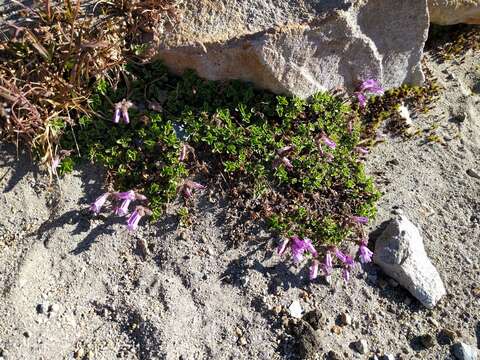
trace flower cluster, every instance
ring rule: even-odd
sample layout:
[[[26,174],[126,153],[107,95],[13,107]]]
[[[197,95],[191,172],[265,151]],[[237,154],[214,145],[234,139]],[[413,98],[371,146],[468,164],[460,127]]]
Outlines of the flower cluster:
[[[339,249],[335,247],[331,247],[326,250],[324,257],[323,262],[318,261],[319,254],[313,245],[311,240],[307,238],[302,239],[297,236],[293,236],[281,242],[277,249],[277,254],[281,256],[290,248],[294,264],[299,264],[304,258],[305,253],[311,258],[311,262],[309,272],[309,277],[311,281],[317,278],[320,270],[322,274],[325,278],[329,279],[333,272],[333,258],[332,254],[334,254],[339,263],[342,268],[342,276],[346,283],[349,281],[351,272],[355,265],[355,260],[352,256],[343,252]],[[372,261],[373,252],[367,248],[367,239],[362,239],[359,243],[359,257],[360,263],[365,264]],[[363,225],[368,223],[368,218],[361,216],[352,216],[350,222],[354,225]]]
[[[143,195],[131,190],[124,192],[107,192],[98,197],[90,206],[90,210],[95,214],[99,214],[106,201],[110,199],[114,202],[113,210],[116,216],[128,216],[127,223],[127,227],[129,231],[135,231],[141,218],[146,215],[150,215],[152,214],[151,210],[144,206],[140,205],[135,206],[133,212],[129,213],[129,207],[132,201],[138,201],[144,202],[148,199]]]
[[[358,100],[360,106],[363,108],[366,106],[367,102],[367,95],[370,94],[375,94],[382,95],[384,92],[383,88],[380,85],[377,81],[372,79],[368,79],[368,80],[363,81],[358,91],[354,92]]]

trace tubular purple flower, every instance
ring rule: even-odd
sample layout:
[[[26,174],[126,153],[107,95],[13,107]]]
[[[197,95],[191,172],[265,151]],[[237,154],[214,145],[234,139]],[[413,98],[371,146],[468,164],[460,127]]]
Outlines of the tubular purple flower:
[[[120,192],[114,193],[115,198],[118,200],[128,200],[132,201],[136,199],[136,195],[134,191],[132,190],[131,190],[124,192]]]
[[[362,83],[359,91],[363,93],[383,94],[384,92],[383,88],[380,85],[376,80],[372,79],[367,79],[369,80],[366,80]]]
[[[140,221],[141,217],[142,217],[137,209],[135,209],[133,213],[130,216],[127,221],[127,227],[129,231],[134,231],[137,229],[139,221]]]
[[[355,152],[361,155],[367,155],[369,153],[368,149],[367,149],[363,147],[359,146],[355,148]]]
[[[115,108],[114,112],[113,121],[115,124],[118,124],[120,120],[121,110],[121,105],[122,104],[118,103],[116,105],[115,103]]]
[[[136,193],[135,196],[135,200],[144,201],[148,200],[147,199],[147,197],[141,194]]]
[[[318,260],[314,259],[313,260],[309,270],[309,279],[312,280],[316,279],[318,275],[318,272],[319,264]]]
[[[337,148],[336,147],[336,143],[324,134],[321,136],[321,140],[325,143],[324,144],[333,149]]]
[[[121,111],[123,119],[125,123],[125,124],[129,124],[130,121],[129,116],[128,109],[134,105],[129,101],[126,101],[125,98],[122,102]]]
[[[137,229],[139,222],[143,216],[152,214],[151,210],[145,207],[141,206],[137,206],[134,211],[130,216],[127,221],[127,227],[129,231],[134,231]]]
[[[305,249],[305,245],[303,240],[296,236],[294,236],[290,238],[290,242],[291,246],[292,256],[294,263],[298,263],[302,261],[303,260],[303,256]]]
[[[126,199],[124,200],[123,200],[120,206],[115,208],[115,214],[118,216],[124,216],[128,214],[128,208],[132,200]]]
[[[368,263],[372,261],[373,252],[369,249],[368,250],[367,244],[365,240],[361,240],[359,249],[360,255],[360,262],[364,264]]]
[[[312,256],[317,257],[318,255],[318,254],[312,243],[311,239],[307,238],[304,238],[304,244],[305,250],[307,250]]]
[[[364,225],[368,223],[368,217],[362,216],[352,216],[351,219],[353,223]]]
[[[56,175],[57,173],[57,169],[60,164],[61,160],[60,157],[56,156],[52,161],[51,165],[51,169],[52,173]]]
[[[346,268],[342,269],[342,276],[345,282],[348,282],[350,278],[350,270],[349,268]]]
[[[206,188],[205,186],[196,182],[189,180],[185,180],[183,184],[179,187],[179,190],[182,191],[183,194],[185,198],[190,198],[192,195],[192,191],[193,189],[197,190],[201,190]]]
[[[287,157],[283,157],[282,156],[281,161],[288,170],[293,170],[293,166],[289,159]]]
[[[106,192],[97,198],[94,203],[91,204],[90,209],[93,213],[98,214],[100,211],[102,207],[110,195],[110,192]]]
[[[285,240],[281,242],[279,246],[277,248],[277,254],[280,256],[282,256],[285,252],[288,245],[290,241],[290,239],[285,239]]]
[[[345,263],[346,259],[346,255],[341,251],[339,249],[335,249],[335,254],[338,259],[343,263]]]
[[[360,106],[363,108],[365,107],[367,103],[367,99],[365,95],[363,93],[359,92],[355,93],[355,96],[356,94]]]
[[[294,150],[295,146],[293,145],[287,145],[289,146],[285,146],[277,150],[277,154],[280,156],[281,156],[285,155],[293,150]]]
[[[322,264],[322,268],[324,276],[326,277],[330,276],[333,270],[333,268],[332,257],[330,252],[327,252],[324,259],[324,263]]]

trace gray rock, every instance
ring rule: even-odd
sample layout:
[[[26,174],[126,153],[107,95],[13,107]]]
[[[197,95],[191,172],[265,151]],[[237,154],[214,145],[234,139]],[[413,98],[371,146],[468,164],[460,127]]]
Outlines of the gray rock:
[[[477,360],[478,356],[478,352],[475,348],[464,343],[459,342],[459,343],[454,344],[452,347],[452,352],[456,359],[461,360]]]
[[[474,177],[475,178],[480,179],[480,174],[474,170],[472,169],[468,169],[466,172],[470,177]]]
[[[480,24],[480,0],[428,0],[428,4],[431,22],[441,25],[451,25],[459,23]]]
[[[386,354],[382,356],[381,359],[382,360],[395,360],[395,356],[392,354]]]
[[[428,13],[425,1],[407,0],[390,2],[374,0],[359,1],[343,0],[320,1],[316,0],[254,0],[234,2],[228,0],[206,1],[190,1],[182,2],[179,9],[182,19],[173,31],[165,32],[165,36],[157,54],[172,71],[180,73],[187,69],[195,69],[202,77],[213,80],[241,79],[278,93],[286,93],[306,97],[318,91],[340,87],[353,91],[361,80],[374,77],[386,88],[396,87],[404,83],[421,84],[424,79],[420,62],[428,31]]]
[[[368,343],[364,338],[353,343],[353,348],[361,354],[365,354],[369,352]]]
[[[391,220],[388,226],[376,241],[375,249],[374,262],[380,266],[386,274],[395,279],[398,283],[404,287],[426,307],[430,309],[434,307],[442,296],[446,295],[446,290],[438,272],[429,259],[425,251],[422,238],[418,229],[405,216],[401,216],[396,219]]]

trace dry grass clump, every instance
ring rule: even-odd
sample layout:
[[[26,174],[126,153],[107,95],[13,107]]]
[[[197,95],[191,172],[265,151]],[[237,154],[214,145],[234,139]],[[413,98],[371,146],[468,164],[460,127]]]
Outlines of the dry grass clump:
[[[122,76],[123,66],[127,61],[138,61],[148,57],[148,46],[154,46],[160,39],[163,26],[176,20],[175,0],[163,0],[131,1],[117,0],[96,2],[64,0],[56,4],[49,0],[36,2],[30,7],[21,2],[13,0],[17,10],[14,20],[8,21],[1,31],[0,56],[0,99],[6,101],[0,113],[0,137],[19,143],[23,143],[35,150],[44,164],[51,164],[56,155],[56,147],[60,133],[68,126],[73,124],[78,115],[92,112],[91,102],[97,101],[91,96],[97,81],[106,77],[110,84],[115,83]]]

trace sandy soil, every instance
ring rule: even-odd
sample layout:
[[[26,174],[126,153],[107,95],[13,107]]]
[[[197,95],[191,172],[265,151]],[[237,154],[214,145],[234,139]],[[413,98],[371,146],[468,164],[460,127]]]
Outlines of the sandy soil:
[[[368,168],[385,194],[380,202],[378,217],[371,227],[373,233],[396,212],[401,211],[422,228],[426,249],[445,282],[448,294],[434,310],[426,310],[403,289],[383,275],[375,264],[358,270],[346,286],[337,276],[330,285],[321,280],[310,284],[304,271],[281,261],[273,252],[277,240],[261,229],[257,231],[251,242],[232,247],[225,224],[229,222],[229,206],[220,199],[213,204],[206,193],[199,197],[195,210],[194,223],[186,234],[179,234],[177,218],[173,213],[154,226],[144,226],[134,235],[128,234],[123,224],[112,218],[92,219],[84,208],[102,192],[102,171],[89,165],[60,180],[60,190],[49,188],[47,179],[39,172],[26,155],[17,155],[13,147],[0,144],[0,356],[6,359],[190,359],[298,359],[298,341],[319,341],[316,357],[323,360],[332,349],[340,359],[368,359],[386,353],[395,355],[397,359],[452,359],[447,332],[473,346],[480,347],[480,180],[467,174],[468,168],[480,172],[480,54],[469,52],[462,64],[455,61],[438,64],[427,54],[427,65],[444,88],[435,109],[429,115],[413,119],[416,127],[424,129],[436,123],[444,144],[428,144],[422,139],[411,140],[391,139],[375,148],[368,160]],[[319,328],[315,334],[302,333],[284,310],[296,299],[305,311],[317,310]],[[351,343],[359,339],[368,340],[369,354],[359,354]],[[348,313],[353,320],[351,325],[337,326],[342,313]],[[137,244],[140,238],[148,243],[149,253],[145,258]],[[420,337],[426,334],[432,335],[431,345]]]

